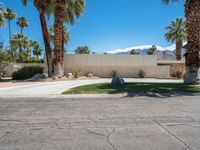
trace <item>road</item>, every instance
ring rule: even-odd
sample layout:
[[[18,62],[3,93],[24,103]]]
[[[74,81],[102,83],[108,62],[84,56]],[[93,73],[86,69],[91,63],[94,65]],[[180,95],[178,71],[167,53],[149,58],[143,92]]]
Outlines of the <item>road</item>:
[[[0,150],[58,150],[187,150],[200,150],[200,96],[168,97],[163,97],[165,98],[153,97],[144,97],[108,98],[91,98],[77,99],[55,98],[0,98]]]
[[[17,83],[0,83],[0,97],[11,96],[21,96],[28,97],[26,96],[32,97],[44,95],[57,95],[68,89],[72,88],[77,86],[90,84],[111,82],[111,79],[96,79],[92,80],[77,80],[53,82],[30,82],[18,83],[18,86]],[[125,79],[126,82],[183,82],[180,80],[168,80],[150,79]],[[7,86],[5,85],[3,84],[7,84]]]

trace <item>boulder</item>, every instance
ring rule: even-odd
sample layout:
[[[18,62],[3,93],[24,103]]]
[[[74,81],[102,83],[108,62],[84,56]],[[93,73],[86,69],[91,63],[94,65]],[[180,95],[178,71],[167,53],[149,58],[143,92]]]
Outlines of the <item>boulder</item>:
[[[42,76],[42,78],[48,78],[48,74],[47,73],[43,73]]]
[[[73,78],[73,74],[72,73],[68,73],[67,76],[69,78]]]
[[[114,86],[123,86],[125,83],[124,79],[121,78],[117,76],[118,77],[114,77],[112,80],[112,83],[110,83]]]
[[[53,79],[51,80],[55,80],[59,79],[55,76],[51,78]]]
[[[89,73],[88,72],[87,77],[93,77],[95,76],[91,73]]]
[[[40,73],[35,74],[32,78],[33,79],[39,79],[43,77],[44,76]]]

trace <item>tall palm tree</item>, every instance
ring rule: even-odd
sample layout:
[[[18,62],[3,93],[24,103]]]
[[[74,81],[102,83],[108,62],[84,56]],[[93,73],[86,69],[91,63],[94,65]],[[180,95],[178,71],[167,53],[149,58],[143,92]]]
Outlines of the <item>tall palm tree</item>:
[[[0,6],[0,27],[3,27],[5,24],[5,20],[4,11],[5,11],[3,7],[4,6]]]
[[[11,48],[16,51],[18,51],[18,62],[21,62],[19,63],[23,62],[23,53],[27,53],[28,54],[30,50],[30,40],[25,36],[19,33],[15,34],[14,34],[11,39]]]
[[[43,37],[45,48],[46,58],[47,62],[48,72],[49,77],[51,77],[53,72],[53,62],[51,48],[50,43],[50,39],[49,37],[47,25],[45,15],[46,7],[49,1],[50,0],[34,0],[34,5],[39,13],[40,20],[42,31]],[[32,1],[30,0],[21,0],[24,5],[26,6],[28,2],[28,1]]]
[[[21,28],[20,33],[23,34],[23,30],[26,26],[27,28],[29,24],[28,25],[28,20],[24,17],[19,17],[17,22],[15,23]]]
[[[83,12],[85,7],[85,1],[83,0],[50,0],[51,2],[47,10],[47,14],[53,14],[54,16],[54,51],[55,55],[54,68],[54,76],[63,76],[64,74],[64,63],[63,65],[64,57],[64,24],[65,22],[69,24],[73,25],[74,23],[75,18],[79,18]]]
[[[31,45],[33,48],[33,55],[35,55],[37,59],[38,59],[41,54],[42,54],[42,50],[38,42],[37,41],[33,41]]]
[[[15,19],[16,18],[16,14],[12,9],[8,8],[6,8],[5,12],[4,10],[4,15],[7,20],[8,20],[9,34],[9,39],[11,42],[11,21]]]
[[[70,35],[66,27],[65,26],[63,30],[64,32],[64,44],[68,44],[70,39]],[[50,40],[52,43],[54,40],[54,35],[55,37],[54,31],[54,27],[53,26],[49,26],[48,29]]]
[[[185,21],[181,18],[177,18],[176,20],[171,22],[170,26],[169,26],[166,28],[167,32],[165,35],[167,41],[170,42],[176,42],[176,58],[177,60],[181,60],[182,59],[182,55],[183,41],[185,41],[187,38],[185,27]]]
[[[200,59],[199,55],[200,47],[200,10],[200,1],[198,0],[185,0],[185,9],[186,25],[187,43],[187,45],[183,47],[187,50],[187,51],[185,55],[186,59],[186,72],[185,76],[184,81],[186,84],[195,84],[199,82],[198,77],[198,72],[200,65]],[[180,0],[162,0],[163,2],[167,4],[170,2],[177,2]]]

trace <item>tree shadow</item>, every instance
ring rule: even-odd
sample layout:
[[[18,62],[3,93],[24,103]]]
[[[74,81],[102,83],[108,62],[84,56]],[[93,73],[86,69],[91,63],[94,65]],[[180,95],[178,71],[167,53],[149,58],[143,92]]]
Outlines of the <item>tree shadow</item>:
[[[98,85],[98,89],[106,91],[107,90],[108,90],[107,93],[110,94],[122,94],[126,93],[128,95],[125,97],[138,97],[145,96],[147,97],[162,98],[182,96],[195,96],[200,95],[200,86],[186,85],[182,83],[127,83],[123,86],[113,86],[109,84],[104,84]]]

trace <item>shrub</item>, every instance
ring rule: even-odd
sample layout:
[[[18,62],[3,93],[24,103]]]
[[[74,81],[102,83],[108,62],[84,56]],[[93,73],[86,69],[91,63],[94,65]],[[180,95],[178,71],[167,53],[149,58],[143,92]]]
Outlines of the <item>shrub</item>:
[[[112,78],[114,78],[118,76],[118,72],[115,70],[114,69],[111,73]]]
[[[0,76],[3,77],[7,77],[8,76],[8,72],[4,70],[1,72],[0,71]]]
[[[43,71],[43,67],[37,66],[27,66],[29,67],[24,67],[20,69],[19,70],[14,72],[12,75],[13,80],[24,80],[30,78],[34,75],[38,73],[41,73],[42,75]]]
[[[145,76],[145,72],[142,70],[140,70],[137,75],[139,79],[140,78],[144,78]]]
[[[44,60],[42,59],[30,57],[29,57],[23,62],[26,63],[44,63]]]
[[[81,73],[81,70],[77,70],[79,71],[75,71],[74,76],[74,78],[79,78]]]
[[[179,71],[174,72],[172,73],[172,77],[178,78],[179,79],[183,78],[183,72]]]

